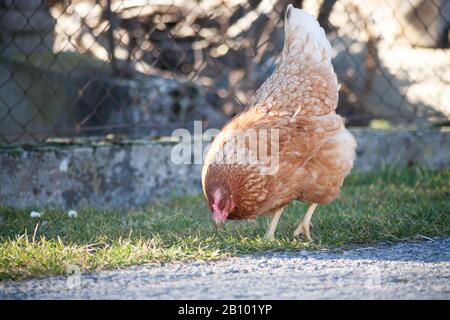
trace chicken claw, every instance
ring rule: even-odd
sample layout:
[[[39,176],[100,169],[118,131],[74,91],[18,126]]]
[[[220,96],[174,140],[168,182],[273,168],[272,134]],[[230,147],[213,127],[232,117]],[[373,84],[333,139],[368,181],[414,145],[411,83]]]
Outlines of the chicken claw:
[[[284,208],[281,208],[274,213],[270,222],[269,228],[268,229],[265,235],[265,238],[268,240],[273,240],[275,231],[278,224],[279,219],[282,213]]]
[[[298,226],[294,232],[294,237],[298,237],[300,234],[304,235],[307,239],[308,241],[312,241],[311,234],[310,236],[311,223],[311,219],[315,209],[317,207],[317,203],[315,203],[310,205],[307,211],[304,216],[301,220]]]

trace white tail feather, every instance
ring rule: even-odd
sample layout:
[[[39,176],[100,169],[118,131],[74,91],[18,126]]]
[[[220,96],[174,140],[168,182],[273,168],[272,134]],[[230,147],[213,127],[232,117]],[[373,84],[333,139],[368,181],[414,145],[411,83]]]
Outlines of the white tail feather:
[[[285,27],[286,38],[289,37],[293,40],[292,46],[302,45],[304,53],[311,56],[314,60],[319,61],[326,60],[331,61],[332,50],[330,43],[326,37],[324,29],[319,24],[314,16],[303,10],[295,8],[291,4],[286,8]]]

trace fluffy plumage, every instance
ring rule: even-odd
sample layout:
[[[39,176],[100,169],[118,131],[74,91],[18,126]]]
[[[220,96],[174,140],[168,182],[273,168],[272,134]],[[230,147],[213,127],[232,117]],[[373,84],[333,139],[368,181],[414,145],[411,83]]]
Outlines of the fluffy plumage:
[[[324,31],[313,16],[302,10],[296,9],[289,5],[285,17],[285,41],[281,61],[273,73],[256,92],[249,107],[230,121],[212,143],[205,160],[202,175],[203,190],[213,214],[216,225],[227,219],[254,219],[257,215],[265,214],[277,216],[275,226],[283,207],[293,200],[298,200],[311,204],[325,204],[336,198],[346,176],[352,168],[355,156],[356,141],[345,128],[342,118],[335,113],[338,100],[338,82],[331,63],[331,48]],[[231,138],[249,129],[259,132],[263,129],[278,129],[279,135],[278,155],[279,163],[277,173],[266,174],[267,167],[259,163],[215,163],[218,156],[227,156],[241,152],[258,157],[248,141],[235,141]],[[273,237],[273,230],[269,232],[269,237]],[[272,149],[270,140],[267,149]],[[307,236],[309,239],[309,220]]]

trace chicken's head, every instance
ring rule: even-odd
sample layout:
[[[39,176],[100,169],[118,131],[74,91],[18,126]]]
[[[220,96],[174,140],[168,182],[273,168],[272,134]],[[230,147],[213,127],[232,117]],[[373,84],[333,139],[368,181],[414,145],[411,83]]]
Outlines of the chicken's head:
[[[213,221],[215,229],[218,229],[221,224],[227,219],[230,212],[234,209],[235,205],[229,192],[228,192],[223,188],[217,188],[212,192],[212,196],[208,200],[210,208],[212,212]]]

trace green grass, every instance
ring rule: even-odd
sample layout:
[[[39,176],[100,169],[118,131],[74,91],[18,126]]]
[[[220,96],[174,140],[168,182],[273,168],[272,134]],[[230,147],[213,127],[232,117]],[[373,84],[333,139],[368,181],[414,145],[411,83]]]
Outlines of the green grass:
[[[54,209],[30,208],[26,210],[0,208],[0,279],[13,279],[64,274],[69,267],[76,266],[84,270],[114,268],[154,261],[167,261],[195,259],[216,259],[231,255],[276,250],[315,249],[373,243],[382,240],[396,240],[418,236],[450,236],[450,169],[438,171],[411,168],[402,170],[387,169],[371,174],[353,173],[347,178],[339,198],[329,205],[319,206],[313,217],[315,228],[313,232],[314,243],[310,244],[302,239],[293,239],[292,234],[297,222],[306,210],[306,205],[296,202],[289,206],[282,217],[273,242],[263,239],[268,219],[263,217],[254,222],[229,222],[217,233],[212,230],[211,219],[202,196],[177,198],[165,203],[156,203],[144,208],[120,211],[79,208],[77,218],[69,218],[65,211]],[[39,218],[30,218],[30,209],[39,209],[43,215]]]

